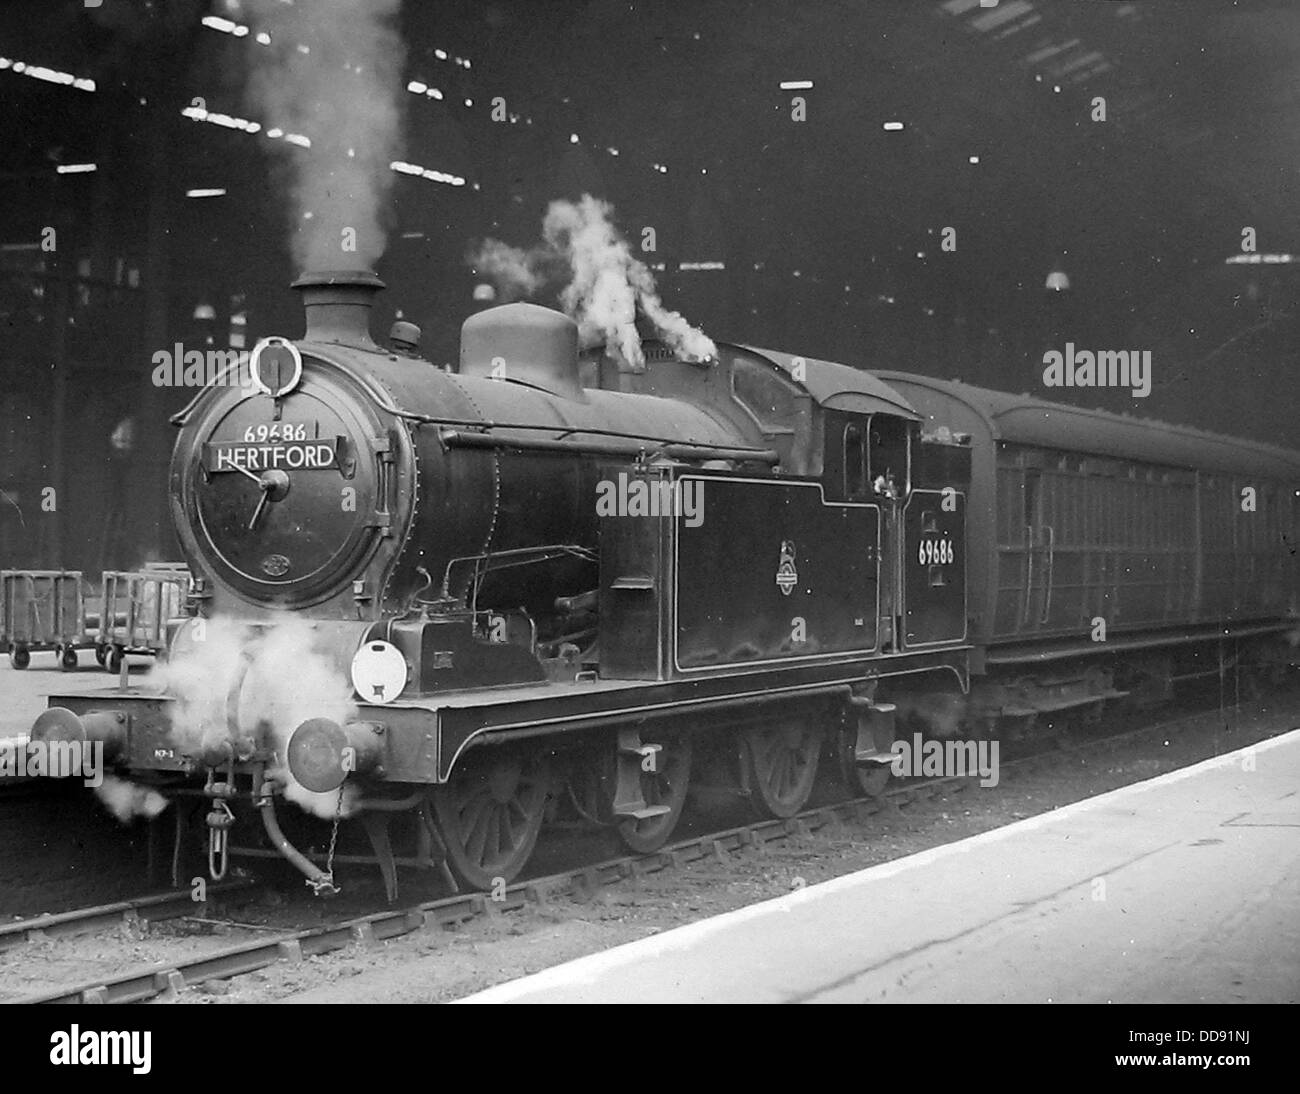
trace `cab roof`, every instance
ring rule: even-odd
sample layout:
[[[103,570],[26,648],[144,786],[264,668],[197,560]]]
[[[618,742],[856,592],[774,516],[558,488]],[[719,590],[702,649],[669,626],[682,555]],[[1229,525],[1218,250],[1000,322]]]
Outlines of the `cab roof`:
[[[828,409],[870,414],[883,413],[916,421],[921,418],[908,401],[897,391],[868,372],[842,364],[742,344],[733,347],[765,360],[786,375],[819,405]],[[796,379],[796,362],[803,362],[803,380]]]

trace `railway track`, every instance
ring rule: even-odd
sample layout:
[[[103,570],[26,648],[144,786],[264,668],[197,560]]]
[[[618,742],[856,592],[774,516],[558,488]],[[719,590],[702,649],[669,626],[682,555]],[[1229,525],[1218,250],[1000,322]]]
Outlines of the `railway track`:
[[[142,966],[100,981],[69,986],[17,1000],[28,1003],[124,1003],[173,998],[184,989],[209,980],[224,980],[253,973],[279,962],[294,962],[359,945],[374,945],[427,928],[453,926],[484,916],[503,914],[565,896],[588,897],[606,886],[699,861],[763,848],[767,843],[812,834],[832,824],[860,823],[883,809],[896,809],[940,794],[965,790],[979,779],[975,775],[903,780],[877,797],[860,797],[813,807],[787,820],[765,820],[693,836],[646,855],[629,854],[510,884],[497,899],[480,892],[455,895],[409,906],[350,917],[331,924],[283,931],[182,960]],[[0,950],[54,935],[92,930],[112,923],[185,918],[196,910],[187,890],[14,922],[0,929]],[[1169,731],[1214,712],[1203,709],[1160,722],[1059,747],[1054,745],[1000,763],[1000,774],[1022,773],[1058,760]],[[251,881],[210,887],[209,896],[254,888]]]
[[[189,890],[179,890],[58,913],[44,914],[0,925],[0,954],[25,944],[122,925],[131,925],[182,918],[193,914],[196,905]],[[207,890],[209,899],[254,889],[252,880],[239,880],[211,884]]]

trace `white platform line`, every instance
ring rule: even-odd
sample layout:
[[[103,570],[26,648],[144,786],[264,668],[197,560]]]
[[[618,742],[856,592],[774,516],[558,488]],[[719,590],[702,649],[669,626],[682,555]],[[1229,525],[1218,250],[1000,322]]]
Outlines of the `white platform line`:
[[[774,898],[573,960],[455,1001],[459,1003],[503,1003],[555,987],[594,982],[608,971],[691,946],[713,934],[753,919],[785,912],[801,904],[873,881],[893,876],[1024,833],[1173,784],[1211,770],[1239,765],[1246,753],[1261,754],[1300,741],[1300,728],[1279,736],[1173,771],[960,840],[875,866]]]

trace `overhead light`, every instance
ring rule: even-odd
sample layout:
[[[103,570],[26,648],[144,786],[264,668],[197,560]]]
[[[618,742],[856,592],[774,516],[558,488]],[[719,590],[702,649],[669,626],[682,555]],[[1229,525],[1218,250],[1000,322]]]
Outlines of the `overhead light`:
[[[1287,253],[1245,253],[1231,255],[1225,260],[1225,264],[1285,264],[1295,262],[1296,258],[1292,255]]]
[[[904,129],[904,123],[897,121],[884,122],[882,128],[887,131],[900,131]]]
[[[1050,291],[1064,291],[1070,289],[1070,281],[1067,274],[1057,265],[1048,275],[1045,284],[1045,288]]]
[[[83,163],[79,164],[66,164],[58,165],[56,169],[57,173],[62,175],[67,174],[74,174],[94,172],[97,170],[97,164],[93,163]]]
[[[407,90],[412,93],[419,94],[424,94],[428,89],[428,85],[420,81],[412,80],[407,84]]]
[[[197,188],[186,191],[186,198],[208,198],[224,196],[227,194],[227,190],[223,188]]]
[[[790,81],[784,81],[779,84],[780,89],[785,90],[802,90],[811,89],[815,86],[812,80],[792,80]]]
[[[726,269],[724,261],[707,260],[709,261],[683,261],[678,264],[679,271],[698,271],[721,270]]]
[[[226,33],[232,33],[239,24],[227,19],[216,16],[206,16],[201,19],[201,25],[219,31]]]
[[[72,87],[78,90],[93,92],[97,89],[94,80],[77,76],[71,73],[38,65],[30,65],[22,61],[0,58],[0,70],[9,69],[13,72],[59,85]]]
[[[420,165],[403,161],[392,161],[389,168],[396,172],[422,178],[456,187],[464,186],[467,182],[463,177],[432,169],[421,167]]]
[[[570,140],[570,143],[575,144],[580,143],[580,137],[575,133],[571,133],[569,140]]]
[[[980,164],[980,155],[972,155],[968,157],[968,163],[973,164]]]

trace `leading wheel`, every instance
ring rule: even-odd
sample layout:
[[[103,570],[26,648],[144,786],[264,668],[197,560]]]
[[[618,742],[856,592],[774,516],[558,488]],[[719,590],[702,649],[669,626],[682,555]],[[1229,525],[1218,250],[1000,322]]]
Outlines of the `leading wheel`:
[[[846,730],[838,732],[836,743],[836,753],[842,779],[851,794],[862,794],[872,797],[878,797],[883,793],[892,773],[890,765],[876,763],[860,764],[856,763],[856,730]]]
[[[740,734],[741,761],[750,791],[750,803],[758,815],[785,818],[793,817],[806,803],[813,789],[822,742],[821,727],[793,718],[759,725]]]
[[[30,663],[30,652],[26,647],[16,646],[10,646],[9,653],[9,657],[12,668],[16,670],[22,670],[27,668]]]
[[[69,645],[64,645],[59,654],[59,661],[61,670],[66,671],[75,671],[78,667],[78,655],[76,649]]]
[[[655,742],[662,745],[655,772],[641,772],[641,791],[647,806],[668,806],[668,813],[643,820],[628,819],[618,822],[618,833],[622,842],[634,853],[647,854],[658,850],[668,841],[681,815],[687,796],[692,757],[691,737],[687,734],[669,735]]]
[[[97,644],[94,648],[94,656],[97,663],[102,667],[106,666],[108,654],[108,647],[103,644]]]
[[[483,746],[469,751],[453,773],[450,782],[431,791],[434,818],[446,850],[448,864],[461,882],[475,890],[489,890],[502,881],[509,883],[523,869],[537,841],[551,784],[549,764],[545,755],[507,747]]]

